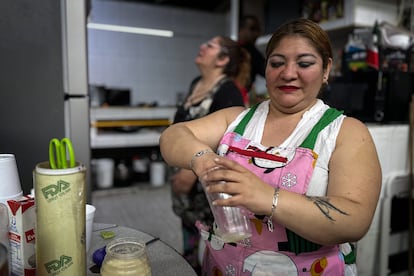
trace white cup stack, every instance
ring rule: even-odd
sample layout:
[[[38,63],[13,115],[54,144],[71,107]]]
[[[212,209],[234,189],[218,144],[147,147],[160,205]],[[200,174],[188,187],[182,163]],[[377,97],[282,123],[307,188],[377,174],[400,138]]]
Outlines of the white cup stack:
[[[96,210],[95,206],[88,204],[86,204],[86,252],[88,252],[90,248],[91,242],[93,225],[95,212]]]
[[[22,196],[23,192],[21,186],[20,179],[18,173],[17,165],[15,157],[13,154],[0,154],[0,177],[1,181],[0,188],[0,203],[6,204],[7,200],[11,200],[16,199]]]

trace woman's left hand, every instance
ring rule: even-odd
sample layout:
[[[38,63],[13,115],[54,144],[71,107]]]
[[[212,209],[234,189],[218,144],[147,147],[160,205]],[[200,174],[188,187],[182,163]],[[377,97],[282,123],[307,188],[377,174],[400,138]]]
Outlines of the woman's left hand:
[[[256,214],[270,215],[271,211],[274,188],[262,181],[261,179],[244,167],[236,162],[222,157],[215,158],[216,166],[200,177],[202,184],[206,186],[206,192],[211,193],[217,193],[222,192],[232,195],[232,198],[216,200],[213,204],[227,206],[242,206]]]

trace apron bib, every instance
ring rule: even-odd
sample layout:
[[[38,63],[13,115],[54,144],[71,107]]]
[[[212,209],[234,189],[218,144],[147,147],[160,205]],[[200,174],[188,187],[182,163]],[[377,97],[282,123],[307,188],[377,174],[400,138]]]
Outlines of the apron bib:
[[[237,243],[224,243],[218,236],[214,235],[212,229],[198,223],[197,225],[206,244],[203,262],[203,275],[344,275],[345,264],[343,255],[340,251],[338,245],[332,246],[322,246],[308,241],[280,225],[274,223],[274,232],[269,231],[267,224],[267,217],[259,216],[247,211],[251,223],[252,237]],[[217,153],[229,159],[236,161],[254,173],[264,181],[273,187],[277,187],[300,194],[306,193],[318,155],[312,151],[319,132],[342,113],[332,108],[328,109],[300,146],[295,148],[266,147],[243,137],[244,130],[253,115],[257,106],[253,106],[241,121],[233,132],[226,133],[220,142]]]

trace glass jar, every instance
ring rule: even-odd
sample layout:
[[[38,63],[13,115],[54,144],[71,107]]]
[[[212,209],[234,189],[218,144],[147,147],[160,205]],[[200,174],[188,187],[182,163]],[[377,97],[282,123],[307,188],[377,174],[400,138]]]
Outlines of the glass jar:
[[[151,276],[151,268],[147,256],[145,244],[134,238],[119,238],[110,242],[106,247],[106,254],[100,272],[102,276],[134,275]]]

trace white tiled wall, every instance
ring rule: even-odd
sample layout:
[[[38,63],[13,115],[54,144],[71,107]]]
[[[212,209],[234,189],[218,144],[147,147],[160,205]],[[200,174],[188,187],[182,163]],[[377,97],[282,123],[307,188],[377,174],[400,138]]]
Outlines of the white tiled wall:
[[[216,14],[186,9],[160,7],[152,5],[119,1],[99,0],[93,0],[89,21],[95,23],[124,25],[172,30],[175,34],[173,38],[167,38],[88,29],[89,83],[93,85],[104,85],[108,87],[127,88],[131,90],[131,104],[158,102],[159,105],[174,105],[176,101],[176,93],[181,92],[186,92],[191,81],[199,73],[193,61],[198,52],[201,43],[219,34],[229,35],[228,14]]]

